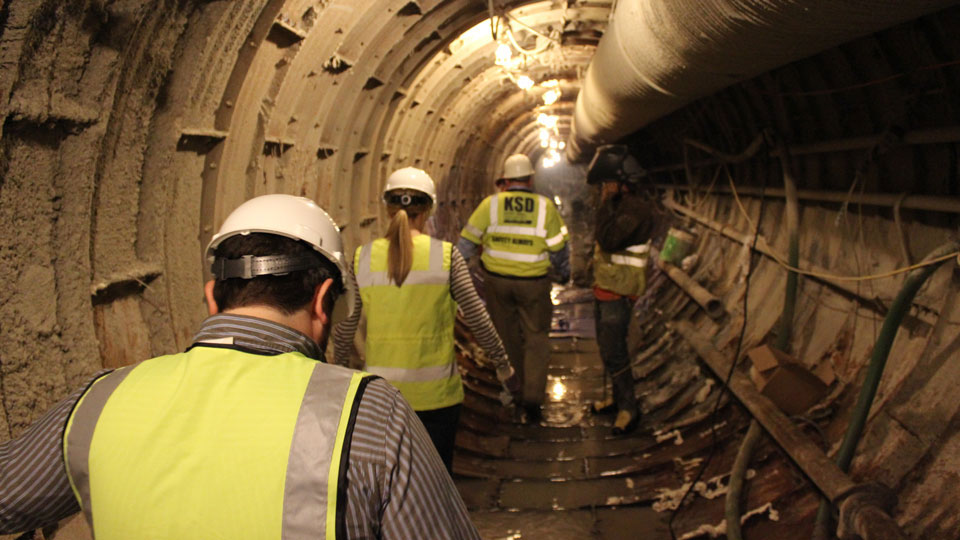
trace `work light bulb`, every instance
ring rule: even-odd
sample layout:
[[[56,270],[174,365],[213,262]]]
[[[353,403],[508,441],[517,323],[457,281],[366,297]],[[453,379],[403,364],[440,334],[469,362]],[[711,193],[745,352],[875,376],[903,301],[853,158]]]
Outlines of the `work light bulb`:
[[[512,51],[509,45],[505,44],[500,44],[497,48],[495,54],[495,63],[498,65],[504,66],[508,64],[512,57]]]

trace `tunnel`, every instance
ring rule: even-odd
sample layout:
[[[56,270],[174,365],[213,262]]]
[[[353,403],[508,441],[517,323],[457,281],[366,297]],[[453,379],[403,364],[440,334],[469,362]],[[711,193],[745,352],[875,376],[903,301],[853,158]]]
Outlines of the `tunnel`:
[[[830,537],[957,539],[960,528],[960,328],[958,231],[960,206],[960,38],[960,6],[949,0],[213,0],[5,0],[0,7],[0,188],[0,443],[16,437],[47,410],[99,371],[186,349],[204,317],[205,247],[228,213],[253,196],[280,192],[312,198],[335,219],[349,251],[383,234],[388,220],[380,196],[387,175],[402,166],[422,168],[438,182],[432,234],[453,242],[511,154],[527,154],[536,165],[535,189],[556,202],[571,231],[572,282],[555,288],[548,390],[542,423],[525,422],[499,400],[494,372],[464,326],[457,326],[457,352],[466,392],[454,464],[454,480],[483,539],[727,538],[727,498],[733,498],[745,538],[812,538],[822,500]],[[610,434],[611,419],[589,405],[610,392],[595,340],[590,273],[597,189],[585,183],[585,168],[599,145],[625,143],[643,169],[642,187],[656,208],[647,291],[633,306],[630,337],[631,367],[642,414],[639,428],[627,437]],[[92,538],[81,516],[2,540]],[[670,242],[687,247],[683,261],[663,257]],[[774,365],[764,372],[760,356],[773,348]],[[862,423],[849,449],[849,427]]]

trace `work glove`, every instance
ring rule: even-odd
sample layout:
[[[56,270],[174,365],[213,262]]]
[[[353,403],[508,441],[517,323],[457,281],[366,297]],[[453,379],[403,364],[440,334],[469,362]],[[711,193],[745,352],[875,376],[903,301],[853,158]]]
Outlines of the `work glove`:
[[[501,383],[504,389],[508,392],[512,394],[519,392],[520,388],[520,381],[513,367],[508,362],[503,362],[497,367],[496,372],[497,378]]]

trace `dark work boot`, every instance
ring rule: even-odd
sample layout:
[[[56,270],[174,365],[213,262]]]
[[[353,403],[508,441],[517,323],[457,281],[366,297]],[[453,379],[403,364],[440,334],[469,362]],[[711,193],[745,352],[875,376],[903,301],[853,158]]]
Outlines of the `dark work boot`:
[[[542,418],[542,413],[541,408],[539,404],[533,404],[525,403],[523,407],[526,414],[527,423],[532,424],[539,424]]]

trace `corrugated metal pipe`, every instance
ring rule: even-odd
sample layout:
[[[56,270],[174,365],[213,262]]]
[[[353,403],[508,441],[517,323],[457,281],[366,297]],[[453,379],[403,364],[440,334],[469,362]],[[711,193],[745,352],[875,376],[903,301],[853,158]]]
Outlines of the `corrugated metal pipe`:
[[[596,145],[613,142],[641,128],[690,102],[741,81],[856,38],[955,4],[955,0],[619,0],[609,25],[588,68],[576,105],[573,125],[567,152],[569,161],[580,162],[590,158]]]

